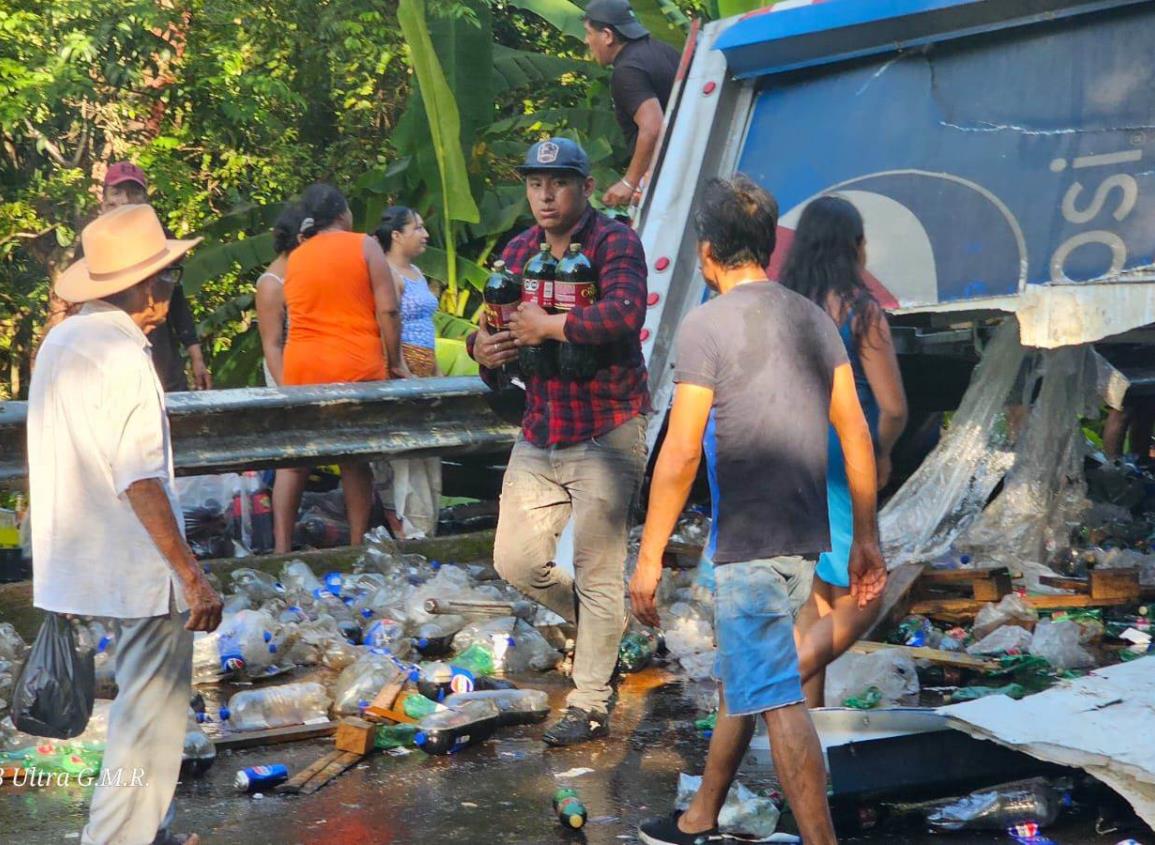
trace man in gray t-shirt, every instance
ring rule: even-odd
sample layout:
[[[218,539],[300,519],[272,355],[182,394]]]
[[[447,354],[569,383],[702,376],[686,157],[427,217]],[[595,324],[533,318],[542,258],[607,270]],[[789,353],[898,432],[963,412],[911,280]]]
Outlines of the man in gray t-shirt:
[[[808,557],[830,548],[825,478],[828,426],[833,424],[844,452],[854,513],[854,537],[850,557],[851,594],[863,605],[880,594],[885,583],[885,565],[879,549],[876,519],[876,474],[871,436],[859,404],[850,365],[834,322],[815,304],[767,279],[765,272],[775,241],[778,207],[770,195],[741,176],[731,182],[714,180],[706,186],[695,220],[703,277],[722,295],[692,312],[682,324],[677,345],[676,391],[667,434],[653,474],[647,518],[631,591],[634,614],[646,624],[659,624],[654,603],[663,554],[705,451],[714,495],[715,633],[718,647],[715,674],[721,685],[721,704],[701,787],[685,812],[642,824],[639,839],[648,845],[685,845],[716,834],[718,814],[754,728],[754,716],[761,715],[768,726],[775,767],[807,845],[836,843],[826,798],[826,772],[819,743],[804,700],[786,578]]]

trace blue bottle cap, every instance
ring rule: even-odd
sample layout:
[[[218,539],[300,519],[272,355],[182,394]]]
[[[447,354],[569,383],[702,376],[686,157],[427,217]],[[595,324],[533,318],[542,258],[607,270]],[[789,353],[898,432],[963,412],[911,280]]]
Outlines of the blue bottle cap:
[[[964,554],[960,556],[960,562],[964,565],[968,565],[972,562],[972,558],[969,554]]]
[[[266,643],[271,642],[272,638],[272,633],[266,630],[263,634],[263,638]]]
[[[430,560],[429,563],[431,568],[435,571],[439,570],[442,566],[441,562],[437,560]]]
[[[421,676],[420,670],[415,667],[409,671],[409,680],[415,683],[419,681]]]
[[[429,639],[424,637],[420,637],[414,642],[419,649],[423,649],[429,646]]]
[[[370,701],[365,699],[358,699],[358,708],[362,710],[366,708],[370,705]]]
[[[99,641],[97,647],[97,653],[103,653],[111,642],[111,637],[104,635]]]
[[[268,652],[275,655],[278,651],[278,647],[276,643],[270,643],[268,647]]]
[[[423,746],[427,743],[428,739],[427,734],[423,731],[418,731],[414,737],[414,744],[420,747]]]
[[[354,602],[353,596],[345,596],[341,599],[346,606],[351,606]]]
[[[222,721],[226,721],[230,718],[231,712],[227,706],[222,706],[219,710],[218,716]]]
[[[367,619],[371,618],[374,614],[373,610],[369,608],[363,608],[360,613],[363,618]]]

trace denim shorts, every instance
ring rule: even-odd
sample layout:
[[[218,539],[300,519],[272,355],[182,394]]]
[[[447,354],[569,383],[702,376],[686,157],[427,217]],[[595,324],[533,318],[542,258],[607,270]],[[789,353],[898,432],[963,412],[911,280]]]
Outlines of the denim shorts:
[[[715,636],[718,645],[714,675],[722,685],[727,709],[732,716],[752,715],[804,701],[796,648],[793,635],[794,621],[791,598],[791,584],[796,583],[800,572],[808,572],[814,565],[800,557],[791,556],[720,565],[716,566]]]

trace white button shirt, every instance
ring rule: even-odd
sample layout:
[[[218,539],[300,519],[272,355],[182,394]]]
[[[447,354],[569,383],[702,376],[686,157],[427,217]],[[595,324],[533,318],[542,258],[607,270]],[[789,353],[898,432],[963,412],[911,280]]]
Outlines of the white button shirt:
[[[38,354],[30,389],[27,424],[35,606],[53,612],[128,618],[168,615],[170,595],[180,611],[188,609],[177,577],[134,512],[125,492],[133,482],[153,478],[161,480],[183,534],[183,518],[175,490],[170,436],[162,389],[151,361],[150,344],[138,326],[120,309],[99,301],[87,303],[78,314],[63,321],[48,334]]]

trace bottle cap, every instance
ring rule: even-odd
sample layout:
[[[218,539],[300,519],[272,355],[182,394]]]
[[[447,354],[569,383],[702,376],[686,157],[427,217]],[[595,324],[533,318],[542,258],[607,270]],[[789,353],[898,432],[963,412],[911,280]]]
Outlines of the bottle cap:
[[[230,719],[231,713],[228,707],[222,706],[218,712],[219,717],[222,721],[226,721]]]
[[[505,268],[506,264],[503,260],[499,259],[493,263],[493,270],[499,272]]]
[[[369,608],[363,608],[361,611],[361,616],[366,619],[368,619],[374,615],[374,611]]]
[[[421,746],[425,745],[428,739],[427,734],[423,731],[418,731],[414,736],[414,742],[417,746]]]

